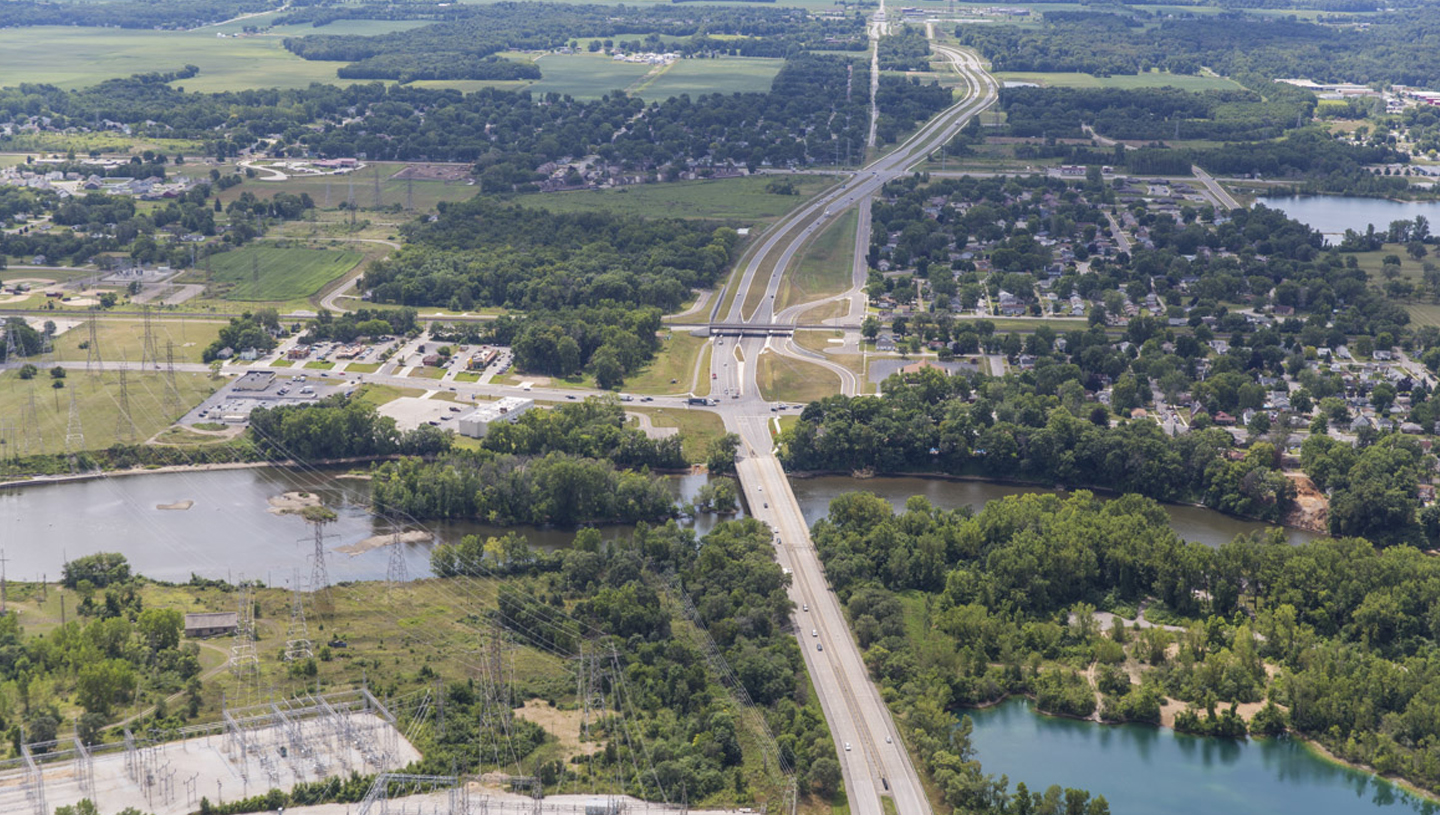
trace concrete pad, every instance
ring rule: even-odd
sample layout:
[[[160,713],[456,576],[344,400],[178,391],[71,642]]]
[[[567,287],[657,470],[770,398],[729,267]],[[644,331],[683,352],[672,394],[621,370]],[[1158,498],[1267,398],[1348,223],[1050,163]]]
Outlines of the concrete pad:
[[[430,421],[440,421],[440,427],[445,428],[455,424],[455,419],[463,413],[449,410],[457,405],[451,401],[430,399],[423,397],[400,397],[381,406],[377,411],[382,415],[394,418],[398,429],[402,431],[412,430]],[[441,420],[449,416],[450,420]]]

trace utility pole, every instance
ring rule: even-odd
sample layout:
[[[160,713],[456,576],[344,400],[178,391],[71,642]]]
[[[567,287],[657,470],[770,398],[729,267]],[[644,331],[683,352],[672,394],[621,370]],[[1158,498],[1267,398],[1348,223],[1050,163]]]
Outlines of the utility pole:
[[[116,421],[115,436],[117,440],[124,439],[133,443],[137,432],[130,410],[128,394],[127,371],[123,366],[119,370],[119,396],[118,401],[119,411]]]
[[[313,645],[308,636],[308,627],[305,620],[299,577],[299,571],[297,567],[293,572],[292,581],[292,603],[285,655],[285,661],[292,662],[311,657],[313,653]]]
[[[376,164],[373,178],[374,188],[374,207],[377,211],[382,208],[380,169],[378,164]]]
[[[392,533],[386,578],[387,594],[399,585],[408,581],[408,570],[404,555],[404,545],[399,528],[395,527]]]
[[[413,196],[413,178],[406,176],[406,190],[405,209],[408,211],[414,211]]]
[[[174,358],[173,341],[166,340],[165,400],[166,419],[178,419],[183,411],[183,404],[178,389],[174,364]]]
[[[142,369],[152,364],[158,370],[160,363],[159,356],[154,334],[150,306],[146,305],[142,307],[143,336],[142,361]]]
[[[87,376],[96,373],[103,373],[103,364],[98,341],[98,333],[95,313],[92,312],[87,322],[86,369]]]

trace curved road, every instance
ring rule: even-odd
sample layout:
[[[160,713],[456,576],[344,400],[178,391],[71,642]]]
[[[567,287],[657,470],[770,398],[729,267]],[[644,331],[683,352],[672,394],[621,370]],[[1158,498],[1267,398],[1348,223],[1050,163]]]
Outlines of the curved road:
[[[872,683],[839,602],[829,587],[805,522],[773,447],[771,433],[772,405],[757,391],[756,362],[763,353],[776,353],[835,371],[846,394],[858,393],[861,383],[855,373],[797,345],[787,336],[717,337],[711,359],[712,395],[720,400],[716,408],[729,430],[743,439],[737,469],[751,512],[776,530],[777,558],[793,575],[790,595],[797,607],[796,630],[840,758],[852,814],[884,815],[883,796],[892,795],[896,810],[903,815],[921,815],[932,811],[921,782],[877,687]],[[851,206],[865,206],[886,182],[905,175],[995,99],[998,87],[972,54],[937,44],[933,49],[950,62],[969,87],[966,98],[922,127],[915,135],[829,191],[796,210],[771,229],[740,271],[737,291],[723,322],[759,325],[790,322],[814,301],[775,312],[774,303],[783,275],[809,240],[830,220]],[[851,290],[839,296],[858,304],[863,316],[864,261],[856,264]],[[746,315],[746,295],[759,286],[760,300]],[[717,320],[722,307],[718,299],[711,317]],[[850,319],[859,319],[852,304]]]

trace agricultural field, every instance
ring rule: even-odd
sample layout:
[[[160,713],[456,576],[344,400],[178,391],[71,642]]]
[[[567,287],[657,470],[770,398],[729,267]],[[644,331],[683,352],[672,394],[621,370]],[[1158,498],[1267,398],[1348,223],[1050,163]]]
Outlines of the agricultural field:
[[[33,446],[27,451],[22,445],[15,453],[64,453],[67,430],[69,399],[75,397],[85,440],[84,450],[104,449],[118,442],[144,441],[167,427],[182,414],[165,412],[165,376],[159,372],[127,372],[127,391],[130,417],[135,427],[134,436],[118,434],[121,402],[119,374],[113,370],[88,376],[83,370],[68,369],[63,388],[54,389],[48,370],[43,368],[36,377],[28,382],[20,379],[18,369],[0,372],[0,415],[16,418],[17,433],[22,426],[22,408],[26,408],[33,393],[39,430],[38,450]],[[206,374],[185,372],[174,375],[184,412],[188,411],[212,393],[222,383]]]
[[[634,92],[648,101],[660,101],[687,93],[692,98],[708,93],[767,92],[784,61],[777,58],[747,58],[732,57],[715,59],[686,59],[675,62],[656,78],[637,87]]]
[[[154,319],[152,323],[152,333],[159,358],[164,359],[169,342],[176,362],[198,363],[202,361],[202,353],[217,337],[223,322],[208,320]],[[143,322],[138,319],[97,319],[96,324],[97,349],[102,361],[124,361],[137,362],[145,358]],[[80,346],[88,342],[88,329],[82,324],[73,327],[58,336],[54,342],[57,361],[68,362],[85,362],[88,350]]]
[[[213,256],[210,261],[211,284],[219,293],[220,299],[256,302],[280,302],[313,296],[329,283],[353,269],[362,258],[359,252],[314,249],[250,246]],[[258,269],[258,286],[253,273]]]
[[[1172,87],[1190,91],[1215,90],[1235,90],[1241,88],[1239,84],[1223,77],[1179,75],[1162,72],[1153,72],[1136,75],[1117,75],[1101,77],[1086,73],[1001,72],[994,75],[998,81],[1032,83],[1047,87],[1135,89],[1139,88]]]
[[[817,300],[843,292],[848,288],[851,280],[855,234],[858,222],[858,211],[852,208],[830,223],[809,243],[798,263],[793,264],[782,279],[776,298],[777,310],[796,304]]]
[[[553,92],[579,99],[596,99],[611,91],[626,89],[650,71],[652,66],[615,61],[603,55],[571,55],[551,54],[535,61],[542,73],[542,79],[530,86],[531,93],[538,95]]]
[[[220,91],[270,87],[301,88],[313,82],[339,83],[336,71],[341,62],[305,61],[283,49],[281,36],[249,36],[241,38],[218,38],[214,27],[185,32],[66,27],[35,27],[0,30],[0,76],[6,86],[27,82],[44,82],[66,88],[86,87],[111,78],[162,70],[175,70],[188,63],[198,66],[202,73],[179,84],[191,91]]]
[[[765,186],[775,179],[770,176],[755,176],[642,185],[601,190],[585,190],[550,193],[535,193],[516,196],[513,200],[525,206],[542,208],[552,212],[604,212],[650,217],[672,217],[764,222],[773,220],[834,183],[834,178],[829,176],[797,175],[782,178],[796,186],[797,195],[780,195],[765,191]]]

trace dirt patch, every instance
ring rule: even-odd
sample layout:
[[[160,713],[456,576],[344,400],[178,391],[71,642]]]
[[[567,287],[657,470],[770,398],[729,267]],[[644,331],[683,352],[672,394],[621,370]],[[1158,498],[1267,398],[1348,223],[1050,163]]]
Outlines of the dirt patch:
[[[470,176],[471,165],[439,164],[410,164],[390,177],[396,179],[408,179],[451,182],[468,180]]]
[[[288,514],[298,514],[308,507],[323,505],[320,498],[316,493],[296,492],[287,492],[282,495],[272,497],[268,499],[270,513],[279,515]]]
[[[1308,476],[1299,472],[1286,472],[1287,476],[1295,487],[1296,498],[1282,520],[1285,525],[1322,533],[1328,531],[1328,499],[1316,486]]]
[[[598,752],[601,746],[599,742],[580,742],[583,713],[579,710],[561,710],[554,707],[547,701],[539,699],[531,699],[516,711],[516,715],[534,723],[558,739],[561,749],[565,751],[567,757],[577,755],[590,755]]]
[[[191,509],[194,504],[194,500],[183,500],[167,504],[157,504],[157,510],[171,510],[181,511]]]
[[[1162,727],[1173,728],[1176,716],[1179,712],[1187,709],[1190,706],[1185,702],[1165,697],[1160,709],[1160,723]]]
[[[387,534],[372,536],[357,542],[336,547],[335,551],[354,556],[382,547],[392,545],[396,536]],[[416,530],[402,533],[398,536],[401,544],[416,543],[423,543],[431,541],[433,537],[430,532]]]

